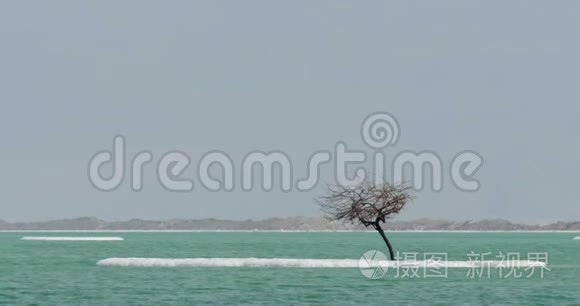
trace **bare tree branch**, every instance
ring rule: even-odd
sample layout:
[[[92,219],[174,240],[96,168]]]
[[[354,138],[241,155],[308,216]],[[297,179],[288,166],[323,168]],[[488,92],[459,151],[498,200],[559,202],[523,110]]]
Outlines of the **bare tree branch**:
[[[380,225],[393,216],[399,213],[404,207],[406,203],[412,199],[410,194],[411,188],[403,184],[391,184],[387,183],[373,184],[368,181],[365,181],[359,185],[350,187],[348,186],[336,185],[328,186],[327,193],[317,198],[316,201],[323,211],[325,218],[331,221],[344,220],[352,222],[359,222],[366,227],[370,225],[379,232],[387,245],[391,256],[391,260],[394,260],[394,253],[390,244]]]

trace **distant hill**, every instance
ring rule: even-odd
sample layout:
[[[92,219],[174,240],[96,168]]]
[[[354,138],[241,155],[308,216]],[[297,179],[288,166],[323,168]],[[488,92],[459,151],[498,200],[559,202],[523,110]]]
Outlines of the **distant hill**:
[[[124,221],[106,221],[95,218],[82,217],[71,219],[58,220],[43,222],[26,222],[11,223],[0,220],[0,230],[290,230],[311,231],[326,230],[330,231],[343,230],[371,230],[361,225],[342,222],[329,222],[321,217],[302,217],[272,218],[261,220],[249,220],[241,221],[214,219],[173,219],[162,221],[135,219]],[[529,225],[513,223],[509,221],[498,219],[474,221],[454,221],[427,219],[419,219],[411,221],[390,221],[385,224],[384,229],[388,231],[398,230],[449,231],[457,230],[490,231],[554,230],[569,231],[580,231],[580,221],[570,222],[558,222],[546,225]]]

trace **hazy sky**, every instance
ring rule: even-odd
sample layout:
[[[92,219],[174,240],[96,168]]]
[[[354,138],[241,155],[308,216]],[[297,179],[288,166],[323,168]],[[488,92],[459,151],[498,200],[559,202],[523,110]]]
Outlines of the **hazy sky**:
[[[401,216],[404,220],[423,217],[457,219],[504,218],[525,223],[580,219],[579,191],[580,151],[578,122],[580,89],[580,1],[127,1],[1,1],[0,6],[0,132],[0,220],[24,221],[86,216],[115,220],[135,217],[152,219],[213,217],[238,219],[320,214],[312,199],[320,190],[309,192],[254,191],[210,192],[199,188],[187,193],[169,193],[156,182],[153,169],[146,170],[144,191],[132,192],[126,179],[118,190],[106,193],[94,189],[87,177],[87,163],[95,152],[110,148],[114,135],[125,135],[129,156],[141,150],[152,150],[155,162],[166,151],[177,149],[192,155],[193,163],[186,174],[194,178],[197,157],[215,148],[231,154],[238,168],[242,157],[251,150],[282,150],[292,157],[298,175],[305,174],[307,157],[316,150],[331,150],[337,141],[345,141],[351,149],[368,149],[360,139],[360,125],[365,116],[378,110],[395,114],[402,128],[399,142],[385,151],[389,156],[405,150],[433,150],[446,162],[463,149],[477,150],[486,160],[477,175],[482,187],[477,193],[461,193],[446,181],[442,192],[422,191]]]

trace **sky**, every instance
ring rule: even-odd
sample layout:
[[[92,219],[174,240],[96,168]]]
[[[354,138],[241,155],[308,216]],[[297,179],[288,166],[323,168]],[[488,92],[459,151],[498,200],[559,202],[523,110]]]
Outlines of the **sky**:
[[[103,192],[93,187],[87,176],[88,162],[97,151],[111,150],[114,135],[125,136],[128,158],[143,150],[151,150],[155,160],[172,149],[188,153],[193,161],[183,176],[195,178],[196,162],[207,151],[220,150],[232,156],[237,169],[247,152],[280,150],[291,156],[297,176],[305,174],[309,155],[320,150],[332,150],[337,141],[344,141],[350,149],[372,151],[361,139],[360,130],[363,119],[374,111],[388,112],[397,118],[401,131],[398,143],[384,150],[389,158],[402,151],[434,151],[448,165],[455,154],[464,150],[476,151],[485,161],[475,176],[482,186],[477,192],[462,192],[445,180],[442,191],[419,190],[399,219],[438,218],[459,220],[497,218],[528,223],[580,220],[578,193],[580,167],[579,116],[580,78],[580,3],[576,1],[120,1],[56,1],[1,1],[0,6],[0,219],[11,221],[33,221],[90,216],[109,220],[191,218],[217,218],[238,219],[321,215],[313,199],[323,191],[319,187],[308,192],[255,189],[251,191],[211,192],[197,187],[191,192],[168,192],[155,180],[154,165],[145,170],[143,191],[132,191],[127,178],[115,191]],[[329,169],[322,171],[321,182],[333,180]]]

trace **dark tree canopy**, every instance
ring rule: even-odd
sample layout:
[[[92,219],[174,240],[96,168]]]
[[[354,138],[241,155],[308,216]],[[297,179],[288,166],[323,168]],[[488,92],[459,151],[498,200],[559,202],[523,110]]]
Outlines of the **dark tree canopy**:
[[[380,225],[380,223],[399,213],[411,198],[410,193],[410,187],[400,184],[393,184],[387,183],[373,184],[366,181],[356,186],[328,186],[328,192],[324,195],[319,197],[317,201],[328,220],[334,221],[339,220],[345,220],[353,222],[359,222],[366,226],[372,225],[381,235],[389,249],[391,260],[394,260],[394,253],[391,245]]]
[[[411,198],[409,193],[410,187],[401,184],[397,185],[387,183],[379,184],[363,183],[354,187],[342,186],[328,186],[328,194],[319,197],[318,202],[327,219],[332,221],[339,220],[358,221],[367,226],[378,221],[384,222],[390,217],[400,212]]]

